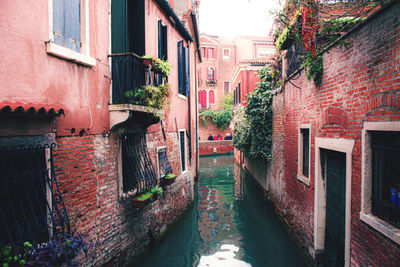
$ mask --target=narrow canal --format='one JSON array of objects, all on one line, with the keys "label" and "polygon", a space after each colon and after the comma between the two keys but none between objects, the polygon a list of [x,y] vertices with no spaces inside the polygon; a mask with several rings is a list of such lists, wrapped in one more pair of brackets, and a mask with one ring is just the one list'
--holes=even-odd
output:
[{"label": "narrow canal", "polygon": [[302,258],[289,238],[284,228],[272,209],[254,185],[234,162],[233,156],[200,157],[200,174],[194,204],[176,224],[171,231],[167,232],[160,243],[151,250],[148,255],[134,265],[141,267],[169,266],[178,267],[194,266],[201,267],[232,267],[299,266],[306,266]]}]

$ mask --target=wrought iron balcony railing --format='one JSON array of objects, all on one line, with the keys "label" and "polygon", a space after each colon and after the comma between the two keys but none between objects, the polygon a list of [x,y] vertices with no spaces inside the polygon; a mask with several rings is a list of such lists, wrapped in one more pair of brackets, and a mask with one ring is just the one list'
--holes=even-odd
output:
[{"label": "wrought iron balcony railing", "polygon": [[144,85],[150,85],[159,86],[162,82],[162,75],[156,72],[141,62],[143,60],[137,55],[133,53],[120,53],[118,54],[113,54],[109,55],[112,60],[112,104],[139,104],[135,98],[136,93],[136,89]]},{"label": "wrought iron balcony railing", "polygon": [[217,84],[217,80],[207,80],[206,83],[207,85],[212,86],[216,86]]}]

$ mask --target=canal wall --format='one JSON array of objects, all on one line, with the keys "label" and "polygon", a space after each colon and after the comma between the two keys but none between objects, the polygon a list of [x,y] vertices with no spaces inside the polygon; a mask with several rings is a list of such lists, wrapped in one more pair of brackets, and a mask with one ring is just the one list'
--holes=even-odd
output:
[{"label": "canal wall", "polygon": [[199,155],[202,156],[211,155],[226,154],[233,153],[234,149],[233,147],[232,140],[221,140],[219,141],[200,141],[199,144]]}]

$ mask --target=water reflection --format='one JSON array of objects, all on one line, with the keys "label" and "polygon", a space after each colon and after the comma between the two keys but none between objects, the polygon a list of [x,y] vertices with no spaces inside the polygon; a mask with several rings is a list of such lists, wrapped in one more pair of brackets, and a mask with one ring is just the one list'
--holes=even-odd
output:
[{"label": "water reflection", "polygon": [[200,175],[194,205],[176,225],[174,229],[166,234],[162,242],[145,258],[135,266],[195,266],[202,267],[209,266],[213,267],[224,266],[252,267],[265,266],[306,266],[289,239],[279,220],[274,214],[273,210],[263,199],[262,195],[250,179],[246,178],[240,168],[235,164],[232,156],[220,156],[218,157],[200,157]]}]

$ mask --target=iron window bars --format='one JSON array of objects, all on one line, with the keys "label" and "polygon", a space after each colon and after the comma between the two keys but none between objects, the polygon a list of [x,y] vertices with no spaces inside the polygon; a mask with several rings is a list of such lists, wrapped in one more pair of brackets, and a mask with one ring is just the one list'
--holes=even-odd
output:
[{"label": "iron window bars", "polygon": [[146,129],[138,125],[134,124],[127,128],[121,136],[122,146],[122,168],[123,180],[122,178],[123,193],[127,193],[128,197],[134,197],[140,193],[143,192],[152,186],[157,185],[157,176],[149,155],[146,142]]},{"label": "iron window bars", "polygon": [[39,144],[35,145],[4,146],[0,147],[0,250],[8,245],[20,245],[27,241],[34,245],[38,245],[62,234],[71,232],[68,214],[63,201],[58,182],[56,178],[53,166],[53,150],[57,146],[53,143],[43,145]]}]

